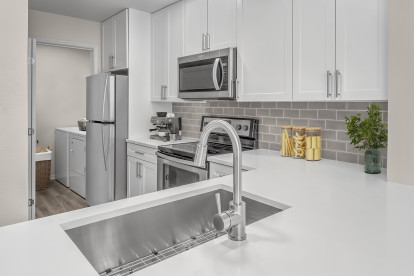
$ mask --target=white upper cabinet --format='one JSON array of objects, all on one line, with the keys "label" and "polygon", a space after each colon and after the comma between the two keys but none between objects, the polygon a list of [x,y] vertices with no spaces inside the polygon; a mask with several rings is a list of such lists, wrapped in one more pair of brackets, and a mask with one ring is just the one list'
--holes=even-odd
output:
[{"label": "white upper cabinet", "polygon": [[292,101],[292,0],[261,0],[259,4],[257,0],[238,0],[237,17],[238,18],[237,29],[238,61],[238,77],[239,81],[238,92],[239,101]]},{"label": "white upper cabinet", "polygon": [[297,101],[328,100],[333,99],[334,79],[335,69],[335,0],[295,0],[293,3],[293,99]]},{"label": "white upper cabinet", "polygon": [[183,56],[183,49],[184,5],[182,1],[177,3],[152,14],[152,99],[154,101],[178,101],[178,57]]},{"label": "white upper cabinet", "polygon": [[102,24],[102,72],[108,72],[126,69],[128,68],[128,11],[127,9],[106,20]]},{"label": "white upper cabinet", "polygon": [[207,33],[207,18],[208,0],[184,0],[184,55],[190,55],[200,53],[204,51],[206,47]]},{"label": "white upper cabinet", "polygon": [[162,100],[164,97],[164,89],[168,82],[168,39],[169,35],[168,32],[168,28],[169,14],[167,9],[163,9],[153,14],[152,15],[152,100]]},{"label": "white upper cabinet", "polygon": [[231,47],[236,47],[237,21],[237,1],[233,0],[208,0],[208,24],[207,43],[209,51]]},{"label": "white upper cabinet", "polygon": [[236,33],[237,17],[236,19],[237,4],[237,0],[184,0],[184,55],[190,55],[213,50],[236,46]]},{"label": "white upper cabinet", "polygon": [[380,100],[387,100],[387,39],[386,35],[387,17],[386,12],[387,0],[294,0],[293,16],[293,101],[301,101],[342,100],[346,101],[355,100],[365,101]]},{"label": "white upper cabinet", "polygon": [[337,0],[336,13],[337,20],[336,25],[336,66],[339,73],[337,77],[338,83],[338,92],[337,99],[342,100],[387,100],[388,97],[387,92],[387,0]]}]

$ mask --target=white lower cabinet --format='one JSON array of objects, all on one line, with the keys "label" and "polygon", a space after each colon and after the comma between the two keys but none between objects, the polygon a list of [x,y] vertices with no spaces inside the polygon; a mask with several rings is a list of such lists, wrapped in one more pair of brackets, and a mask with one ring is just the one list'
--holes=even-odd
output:
[{"label": "white lower cabinet", "polygon": [[127,181],[127,197],[131,197],[157,191],[157,165],[134,157],[128,156],[127,161],[127,172],[128,176]]}]

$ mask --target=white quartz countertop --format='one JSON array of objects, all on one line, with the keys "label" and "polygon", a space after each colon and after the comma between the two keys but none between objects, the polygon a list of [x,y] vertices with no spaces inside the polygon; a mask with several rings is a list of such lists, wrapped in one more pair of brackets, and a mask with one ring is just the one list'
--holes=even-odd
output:
[{"label": "white quartz countertop", "polygon": [[67,127],[57,128],[57,130],[63,131],[79,135],[86,136],[86,131],[81,131],[80,132],[79,127],[75,126],[76,127]]},{"label": "white quartz countertop", "polygon": [[[291,208],[247,226],[247,240],[243,242],[234,242],[223,236],[137,272],[132,275],[280,275],[351,276],[414,275],[414,187],[386,182],[386,172],[379,175],[364,174],[363,166],[326,160],[311,162],[280,157],[278,152],[263,150],[243,152],[243,164],[256,169],[242,173],[244,195],[278,203]],[[65,233],[65,229],[167,202],[205,191],[211,191],[221,187],[229,189],[232,184],[232,175],[101,205],[33,221],[0,228],[0,258],[2,275],[92,275],[98,274]],[[214,161],[228,164],[232,154],[214,157]]]},{"label": "white quartz countertop", "polygon": [[142,137],[130,138],[126,140],[127,143],[131,143],[134,144],[148,147],[156,149],[159,146],[171,144],[176,144],[193,142],[197,142],[198,140],[199,139],[184,137],[183,136],[181,140],[172,141],[168,141],[166,142],[154,139],[150,139],[149,134],[148,137]]}]

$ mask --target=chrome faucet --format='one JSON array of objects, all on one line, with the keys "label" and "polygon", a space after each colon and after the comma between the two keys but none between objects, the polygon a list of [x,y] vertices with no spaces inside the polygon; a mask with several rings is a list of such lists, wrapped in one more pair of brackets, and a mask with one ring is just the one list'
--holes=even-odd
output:
[{"label": "chrome faucet", "polygon": [[225,231],[228,233],[228,237],[232,240],[241,241],[246,239],[245,227],[246,223],[246,204],[242,200],[242,180],[241,176],[242,162],[242,152],[240,139],[235,129],[228,123],[223,120],[214,120],[207,124],[201,134],[200,140],[198,144],[194,162],[196,166],[204,166],[207,153],[207,146],[208,138],[211,132],[217,129],[222,129],[228,134],[231,140],[233,149],[233,200],[229,202],[229,210],[221,212],[221,208],[220,197],[216,195],[216,199],[219,213],[214,216],[213,221],[214,227],[219,231]]}]

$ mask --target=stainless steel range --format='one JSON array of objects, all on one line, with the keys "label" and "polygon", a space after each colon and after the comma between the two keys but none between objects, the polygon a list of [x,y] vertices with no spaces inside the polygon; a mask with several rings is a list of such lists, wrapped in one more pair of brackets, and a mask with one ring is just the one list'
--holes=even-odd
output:
[{"label": "stainless steel range", "polygon": [[[190,142],[192,143],[172,144],[158,147],[157,155],[158,159],[157,171],[158,175],[157,180],[157,189],[161,190],[202,181],[208,179],[209,173],[209,163],[206,159],[204,166],[196,167],[193,163],[198,142]],[[245,118],[223,117],[203,116],[200,131],[210,122],[217,119],[224,120],[233,126],[239,136],[242,146],[243,151],[250,150],[258,148],[258,120]],[[208,156],[230,153],[233,152],[230,139],[224,131],[219,130],[210,135],[208,143]]]}]

